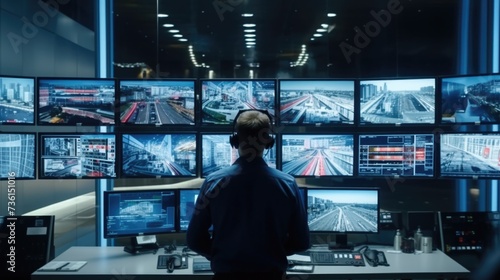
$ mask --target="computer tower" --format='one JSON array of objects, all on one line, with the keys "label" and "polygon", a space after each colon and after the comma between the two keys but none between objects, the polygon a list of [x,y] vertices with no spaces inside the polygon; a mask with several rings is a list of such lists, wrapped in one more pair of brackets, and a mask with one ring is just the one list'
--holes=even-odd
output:
[{"label": "computer tower", "polygon": [[7,279],[30,279],[32,273],[45,264],[54,258],[54,216],[3,216],[0,228],[0,253],[1,251],[0,261],[1,275],[7,276]]}]

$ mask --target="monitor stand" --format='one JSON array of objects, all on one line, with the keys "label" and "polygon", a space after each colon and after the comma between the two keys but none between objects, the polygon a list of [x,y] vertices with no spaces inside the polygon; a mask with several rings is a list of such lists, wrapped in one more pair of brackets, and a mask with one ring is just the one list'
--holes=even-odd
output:
[{"label": "monitor stand", "polygon": [[353,250],[353,245],[348,243],[348,241],[347,234],[336,234],[336,241],[334,242],[330,242],[329,245],[329,249],[333,251],[349,251]]},{"label": "monitor stand", "polygon": [[160,247],[156,241],[156,236],[138,236],[136,237],[131,237],[131,240],[130,245],[128,245],[124,247],[124,251],[135,255],[135,254],[156,253]]}]

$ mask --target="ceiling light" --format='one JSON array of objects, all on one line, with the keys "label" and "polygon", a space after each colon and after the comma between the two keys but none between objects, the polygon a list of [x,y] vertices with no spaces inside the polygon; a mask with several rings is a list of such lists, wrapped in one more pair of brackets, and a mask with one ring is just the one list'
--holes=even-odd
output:
[{"label": "ceiling light", "polygon": [[240,16],[245,17],[253,17],[253,14],[251,13],[244,13]]},{"label": "ceiling light", "polygon": [[314,38],[310,38],[311,41],[314,41],[316,39]]},{"label": "ceiling light", "polygon": [[316,32],[326,32],[327,30],[328,29],[319,28],[321,29],[317,29]]},{"label": "ceiling light", "polygon": [[174,29],[168,30],[169,33],[177,33],[181,31]]},{"label": "ceiling light", "polygon": [[179,41],[184,42],[188,41],[188,40],[184,38],[180,38]]},{"label": "ceiling light", "polygon": [[173,37],[180,38],[184,36],[181,34],[174,34]]},{"label": "ceiling light", "polygon": [[243,36],[248,37],[254,37],[257,35],[253,34],[246,34]]},{"label": "ceiling light", "polygon": [[243,24],[244,27],[254,27],[257,25],[255,24],[251,24],[247,23],[249,24]]},{"label": "ceiling light", "polygon": [[244,32],[248,33],[252,33],[256,31],[255,29],[244,29]]},{"label": "ceiling light", "polygon": [[328,24],[321,24],[321,27],[324,28],[328,28]]},{"label": "ceiling light", "polygon": [[253,38],[245,38],[245,41],[254,41],[257,39]]},{"label": "ceiling light", "polygon": [[336,13],[327,13],[327,17],[335,17],[336,15]]},{"label": "ceiling light", "polygon": [[254,45],[257,43],[255,42],[247,42],[246,45]]},{"label": "ceiling light", "polygon": [[170,24],[166,23],[168,24],[163,24],[163,27],[165,27],[169,28],[174,26],[174,24]]},{"label": "ceiling light", "polygon": [[315,37],[320,37],[324,35],[317,33],[316,33],[312,35]]},{"label": "ceiling light", "polygon": [[246,45],[246,48],[253,48],[256,46],[252,45]]},{"label": "ceiling light", "polygon": [[160,19],[161,18],[168,17],[168,14],[163,14],[161,13],[157,15]]}]

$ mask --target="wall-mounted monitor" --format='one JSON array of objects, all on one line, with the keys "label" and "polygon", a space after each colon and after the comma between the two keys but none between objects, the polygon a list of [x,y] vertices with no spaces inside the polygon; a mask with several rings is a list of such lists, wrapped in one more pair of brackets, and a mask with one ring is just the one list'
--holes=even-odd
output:
[{"label": "wall-mounted monitor", "polygon": [[280,120],[281,124],[315,125],[344,124],[354,124],[354,104],[355,80],[279,80],[279,90]]},{"label": "wall-mounted monitor", "polygon": [[500,133],[444,133],[440,135],[440,176],[445,177],[458,177],[481,178],[500,178]]},{"label": "wall-mounted monitor", "polygon": [[146,235],[151,235],[169,233],[176,231],[175,217],[176,209],[176,190],[168,189],[153,189],[149,190],[138,190],[128,191],[124,190],[114,191],[105,191],[103,197],[103,207],[104,223],[103,227],[104,238],[131,237]]},{"label": "wall-mounted monitor", "polygon": [[139,133],[135,134],[122,134],[122,168],[121,177],[155,178],[168,177],[191,177],[196,176],[197,172],[196,147],[196,134],[192,133]]},{"label": "wall-mounted monitor", "polygon": [[90,126],[113,125],[115,122],[115,79],[93,78],[38,78],[37,84],[38,90],[38,124],[43,125],[75,125]]},{"label": "wall-mounted monitor", "polygon": [[311,188],[307,189],[307,202],[308,224],[311,232],[324,232],[337,234],[337,246],[342,248],[347,246],[347,234],[353,233],[370,234],[379,233],[379,191],[375,188],[372,189],[351,187],[352,188],[325,188],[319,189]]},{"label": "wall-mounted monitor", "polygon": [[234,79],[222,80],[212,79],[210,80],[201,80],[201,95],[202,103],[201,107],[202,113],[202,124],[214,124],[225,125],[232,124],[239,110],[250,109],[255,109],[268,110],[271,116],[275,117],[276,94],[276,80],[272,79]]},{"label": "wall-mounted monitor", "polygon": [[[232,165],[238,157],[238,150],[231,147],[229,141],[230,134],[218,133],[220,134],[202,134],[201,152],[202,162],[202,177],[205,177],[210,174],[221,169]],[[264,150],[263,157],[269,167],[276,168],[276,144],[270,149]]]},{"label": "wall-mounted monitor", "polygon": [[360,124],[390,125],[411,124],[435,124],[436,78],[418,78],[416,79],[396,79],[360,80]]},{"label": "wall-mounted monitor", "polygon": [[464,76],[448,77],[441,78],[442,113],[441,120],[444,123],[500,123],[500,74],[494,75]]},{"label": "wall-mounted monitor", "polygon": [[359,135],[359,153],[358,176],[391,176],[414,177],[434,177],[434,166],[435,146],[433,134],[401,134],[365,134]]},{"label": "wall-mounted monitor", "polygon": [[0,76],[0,124],[34,124],[35,122],[34,106],[35,102],[35,78],[26,77]]},{"label": "wall-mounted monitor", "polygon": [[120,124],[149,125],[194,125],[195,121],[195,80],[175,80],[171,79],[147,80],[138,80],[118,80],[118,92],[120,119]]},{"label": "wall-mounted monitor", "polygon": [[284,134],[281,141],[282,157],[282,171],[297,177],[313,177],[336,176],[353,176],[354,142],[353,135],[319,134]]},{"label": "wall-mounted monitor", "polygon": [[35,133],[0,133],[0,180],[6,179],[10,180],[25,179],[35,179],[36,144]]},{"label": "wall-mounted monitor", "polygon": [[116,178],[116,138],[114,134],[40,134],[40,158],[39,165],[40,169],[39,178],[58,178],[62,179],[87,178],[95,179],[102,178]]}]

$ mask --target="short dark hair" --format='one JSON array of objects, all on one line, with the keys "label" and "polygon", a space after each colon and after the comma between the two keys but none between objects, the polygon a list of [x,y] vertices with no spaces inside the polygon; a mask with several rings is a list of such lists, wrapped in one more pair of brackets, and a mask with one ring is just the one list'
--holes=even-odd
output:
[{"label": "short dark hair", "polygon": [[[235,128],[239,139],[240,143],[245,142],[250,145],[254,146],[260,150],[268,146],[268,145],[272,140],[271,136],[270,136],[272,128],[272,121],[269,116],[269,115],[265,113],[258,110],[249,110],[241,113],[236,120]],[[255,144],[258,144],[258,148]]]}]

